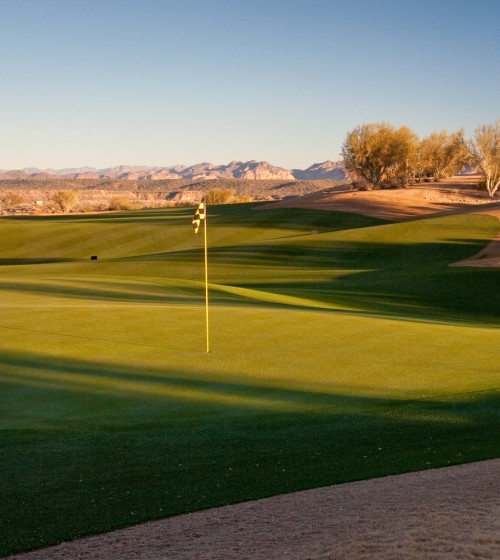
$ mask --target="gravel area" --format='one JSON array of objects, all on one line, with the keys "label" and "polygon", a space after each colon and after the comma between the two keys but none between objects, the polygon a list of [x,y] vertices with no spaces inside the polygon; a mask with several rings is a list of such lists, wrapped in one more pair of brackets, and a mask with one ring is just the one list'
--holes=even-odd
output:
[{"label": "gravel area", "polygon": [[487,461],[326,487],[183,515],[64,543],[56,546],[10,557],[17,560],[54,560],[61,559],[126,560],[130,559],[153,560],[232,560],[253,559],[348,560],[477,559],[500,559],[500,459]]}]

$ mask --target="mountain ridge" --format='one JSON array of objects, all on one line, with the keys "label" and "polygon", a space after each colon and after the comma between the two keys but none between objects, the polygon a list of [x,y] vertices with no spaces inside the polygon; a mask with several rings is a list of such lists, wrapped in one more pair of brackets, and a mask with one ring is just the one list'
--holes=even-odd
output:
[{"label": "mountain ridge", "polygon": [[226,178],[231,179],[262,180],[276,179],[293,181],[298,180],[312,180],[327,179],[344,180],[346,176],[342,162],[335,162],[328,160],[321,163],[316,163],[304,170],[298,169],[287,169],[273,165],[266,161],[251,160],[244,162],[234,160],[225,165],[214,165],[208,162],[204,162],[188,166],[178,164],[171,166],[137,166],[121,165],[113,167],[100,169],[84,166],[79,168],[45,169],[29,167],[18,170],[0,170],[0,180],[25,179],[101,179],[146,180],[187,179],[200,181]]}]

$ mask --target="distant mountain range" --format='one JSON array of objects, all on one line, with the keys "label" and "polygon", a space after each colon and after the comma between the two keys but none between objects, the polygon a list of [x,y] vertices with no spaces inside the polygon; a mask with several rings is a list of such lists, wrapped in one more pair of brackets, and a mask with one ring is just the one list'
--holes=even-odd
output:
[{"label": "distant mountain range", "polygon": [[226,165],[216,165],[206,162],[189,166],[177,165],[166,167],[131,166],[123,165],[111,168],[99,169],[88,167],[75,168],[51,169],[25,168],[21,170],[0,170],[0,180],[31,179],[53,179],[57,177],[77,179],[110,179],[133,180],[154,180],[175,179],[206,180],[224,178],[235,178],[260,180],[265,179],[292,180],[306,180],[329,179],[341,180],[346,178],[342,163],[329,161],[314,164],[305,170],[295,169],[290,170],[275,166],[265,161],[261,162],[253,160],[247,162],[233,161]]}]

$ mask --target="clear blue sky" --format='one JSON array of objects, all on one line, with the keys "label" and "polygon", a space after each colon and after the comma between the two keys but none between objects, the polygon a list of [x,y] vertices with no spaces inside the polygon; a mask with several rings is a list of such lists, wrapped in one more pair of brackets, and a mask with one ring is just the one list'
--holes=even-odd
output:
[{"label": "clear blue sky", "polygon": [[435,129],[455,130],[464,125],[469,135],[477,125],[492,122],[500,116],[500,1],[430,0],[342,0],[0,0],[0,170],[31,166],[46,167],[191,164],[199,162],[226,163],[232,160],[262,159],[289,168],[306,167],[316,162],[337,158],[346,132],[361,123],[385,120],[397,125],[407,124],[423,136]]}]

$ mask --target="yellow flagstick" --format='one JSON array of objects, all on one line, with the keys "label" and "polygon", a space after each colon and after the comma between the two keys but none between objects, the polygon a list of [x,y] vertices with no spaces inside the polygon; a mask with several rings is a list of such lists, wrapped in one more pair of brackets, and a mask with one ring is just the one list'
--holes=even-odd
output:
[{"label": "yellow flagstick", "polygon": [[204,222],[204,246],[205,268],[205,297],[206,319],[206,352],[209,353],[209,319],[208,296],[208,270],[207,247],[207,201],[205,196]]}]

